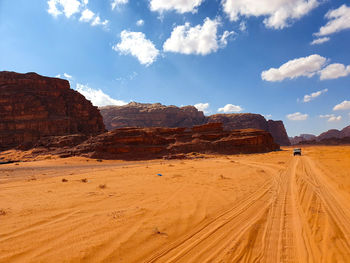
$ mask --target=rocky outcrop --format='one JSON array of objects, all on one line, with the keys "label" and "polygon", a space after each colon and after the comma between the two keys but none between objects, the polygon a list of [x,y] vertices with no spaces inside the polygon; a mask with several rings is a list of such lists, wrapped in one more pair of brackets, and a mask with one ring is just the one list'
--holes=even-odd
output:
[{"label": "rocky outcrop", "polygon": [[159,103],[151,104],[145,104],[133,102],[123,106],[112,106],[100,107],[100,111],[103,117],[105,125],[108,130],[112,130],[116,128],[129,127],[191,127],[194,125],[199,125],[205,123],[205,115],[192,106],[181,107],[171,106],[165,106]]},{"label": "rocky outcrop", "polygon": [[297,136],[292,139],[291,140],[292,144],[298,144],[303,145],[301,144],[320,145],[336,145],[349,144],[350,140],[350,126],[347,126],[341,130],[333,129],[327,131],[323,133],[322,133],[318,136],[303,134],[299,136]]},{"label": "rocky outcrop", "polygon": [[270,133],[261,130],[251,129],[228,131],[224,130],[221,123],[212,123],[199,126],[195,126],[191,129],[187,128],[120,128],[97,136],[89,139],[73,149],[66,151],[73,155],[85,156],[94,158],[131,160],[142,159],[167,158],[172,155],[183,154],[194,152],[201,153],[212,154],[263,153],[279,149],[279,145],[275,143]]},{"label": "rocky outcrop", "polygon": [[205,117],[201,111],[198,111],[194,106],[179,107],[173,106],[165,106],[158,103],[154,104],[144,104],[132,102],[124,106],[113,106],[101,107],[100,110],[104,120],[107,129],[112,130],[116,128],[129,127],[191,127],[195,125],[199,125],[218,122],[223,123],[225,130],[244,129],[248,129],[248,128],[264,130],[270,132],[277,143],[281,145],[290,145],[288,137],[282,121],[267,121],[262,115],[249,113],[239,114],[218,114]]},{"label": "rocky outcrop", "polygon": [[73,134],[95,135],[104,132],[105,129],[102,118],[97,108],[95,107],[79,93],[71,89],[68,81],[55,78],[44,77],[34,73],[21,74],[13,72],[0,72],[0,150],[3,150],[19,146],[26,147],[31,147],[41,139],[48,136],[59,136]]},{"label": "rocky outcrop", "polygon": [[303,141],[307,141],[316,140],[316,136],[311,134],[301,134],[301,135],[293,137],[290,137],[289,139],[291,143],[291,145],[295,145],[298,144]]}]

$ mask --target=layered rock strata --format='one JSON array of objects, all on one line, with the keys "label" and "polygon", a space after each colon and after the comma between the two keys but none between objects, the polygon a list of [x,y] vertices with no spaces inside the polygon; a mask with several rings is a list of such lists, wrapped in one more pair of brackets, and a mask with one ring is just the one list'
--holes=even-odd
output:
[{"label": "layered rock strata", "polygon": [[95,107],[79,93],[71,89],[68,81],[55,78],[44,77],[34,73],[21,74],[13,72],[0,72],[0,150],[5,150],[19,146],[26,147],[31,147],[39,140],[44,137],[51,136],[57,136],[75,134],[96,135],[105,131],[103,121],[98,109]]},{"label": "layered rock strata", "polygon": [[282,121],[275,121],[271,120],[267,121],[262,115],[249,113],[235,114],[218,114],[205,117],[203,113],[192,106],[181,107],[171,106],[165,106],[158,103],[154,104],[145,104],[133,102],[123,106],[111,106],[101,107],[100,109],[105,125],[108,130],[125,127],[191,127],[195,125],[200,125],[208,123],[214,123],[219,122],[223,124],[225,130],[244,129],[248,129],[248,128],[264,130],[270,132],[275,140],[275,142],[281,145],[290,145],[289,139],[283,123]]}]

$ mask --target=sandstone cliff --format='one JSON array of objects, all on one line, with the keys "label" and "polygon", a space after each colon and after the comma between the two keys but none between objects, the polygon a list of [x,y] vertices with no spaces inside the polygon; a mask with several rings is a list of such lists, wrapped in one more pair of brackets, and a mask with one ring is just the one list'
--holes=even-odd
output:
[{"label": "sandstone cliff", "polygon": [[54,135],[55,136],[71,134],[76,134],[95,135],[105,131],[105,129],[102,118],[97,108],[95,107],[79,93],[71,89],[68,81],[55,78],[44,77],[34,73],[21,74],[13,72],[0,72],[0,150],[3,150],[19,146],[31,147],[34,144],[41,138]]},{"label": "sandstone cliff", "polygon": [[190,128],[120,128],[91,138],[75,147],[64,150],[60,147],[58,154],[65,156],[70,156],[74,155],[105,159],[116,159],[131,160],[140,159],[171,158],[175,155],[184,154],[194,152],[198,153],[213,154],[262,153],[279,149],[279,147],[274,141],[271,135],[266,131],[251,129],[228,131],[224,131],[221,123],[212,123]]},{"label": "sandstone cliff", "polygon": [[179,107],[173,106],[165,106],[158,103],[154,104],[144,104],[132,102],[124,106],[113,106],[101,107],[100,110],[104,120],[107,129],[112,130],[116,128],[129,127],[191,127],[195,125],[218,122],[223,123],[225,130],[242,129],[252,128],[253,129],[259,129],[267,131],[271,133],[276,143],[283,145],[290,145],[287,133],[282,121],[267,121],[262,115],[249,113],[237,114],[218,114],[205,117],[201,111],[198,111],[194,106]]},{"label": "sandstone cliff", "polygon": [[205,123],[205,115],[192,106],[181,107],[181,108],[174,106],[165,106],[159,103],[151,104],[145,104],[132,102],[123,106],[112,106],[100,107],[100,111],[103,117],[105,125],[108,130],[112,130],[116,128],[129,127],[191,127],[194,125],[199,125]]}]

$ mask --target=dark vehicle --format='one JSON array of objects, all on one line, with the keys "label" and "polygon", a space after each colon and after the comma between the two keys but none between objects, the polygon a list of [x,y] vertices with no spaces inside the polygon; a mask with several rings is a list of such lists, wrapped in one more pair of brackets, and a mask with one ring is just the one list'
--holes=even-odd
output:
[{"label": "dark vehicle", "polygon": [[300,148],[297,148],[293,149],[293,154],[294,156],[298,155],[301,156],[301,149]]}]

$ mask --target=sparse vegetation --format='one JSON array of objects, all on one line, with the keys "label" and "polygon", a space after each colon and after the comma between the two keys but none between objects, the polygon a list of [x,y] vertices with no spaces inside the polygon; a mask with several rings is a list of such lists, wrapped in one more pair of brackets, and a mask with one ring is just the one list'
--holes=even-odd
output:
[{"label": "sparse vegetation", "polygon": [[82,180],[81,178],[81,182],[86,183],[88,182],[88,179],[87,178],[83,178]]},{"label": "sparse vegetation", "polygon": [[106,184],[100,184],[99,187],[101,189],[105,189],[107,187]]},{"label": "sparse vegetation", "polygon": [[64,178],[63,177],[62,182],[68,182],[68,180]]},{"label": "sparse vegetation", "polygon": [[0,209],[0,216],[5,216],[6,215],[6,211],[2,209]]}]

